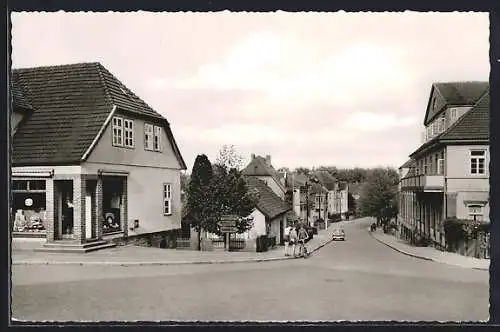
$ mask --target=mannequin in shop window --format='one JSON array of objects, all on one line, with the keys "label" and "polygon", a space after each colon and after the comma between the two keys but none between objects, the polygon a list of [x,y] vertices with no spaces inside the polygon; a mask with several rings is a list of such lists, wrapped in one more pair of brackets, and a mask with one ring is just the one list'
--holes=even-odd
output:
[{"label": "mannequin in shop window", "polygon": [[62,228],[63,234],[73,234],[73,203],[71,197],[67,196],[69,197],[66,197],[65,202],[63,206],[63,213]]},{"label": "mannequin in shop window", "polygon": [[114,192],[111,197],[110,202],[110,208],[111,212],[106,213],[105,217],[104,230],[108,231],[119,230],[120,226],[119,218],[120,212],[121,198],[119,194],[115,192]]}]

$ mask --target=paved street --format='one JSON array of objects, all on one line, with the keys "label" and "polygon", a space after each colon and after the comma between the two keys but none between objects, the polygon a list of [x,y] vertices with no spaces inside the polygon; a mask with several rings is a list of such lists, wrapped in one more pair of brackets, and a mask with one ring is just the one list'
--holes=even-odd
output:
[{"label": "paved street", "polygon": [[345,242],[336,242],[329,244],[306,260],[301,259],[270,262],[203,265],[143,266],[107,266],[19,265],[13,266],[12,307],[13,317],[24,320],[267,320],[407,320],[468,321],[487,320],[489,299],[488,272],[462,268],[414,258],[399,253],[376,241],[366,231],[369,220],[345,226],[347,238]]}]

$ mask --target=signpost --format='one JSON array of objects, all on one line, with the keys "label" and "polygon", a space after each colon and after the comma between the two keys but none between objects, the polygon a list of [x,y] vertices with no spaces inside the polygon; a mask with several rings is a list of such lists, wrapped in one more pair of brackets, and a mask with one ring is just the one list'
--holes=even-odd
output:
[{"label": "signpost", "polygon": [[224,234],[226,242],[226,251],[229,251],[229,242],[230,234],[232,233],[236,233],[238,230],[236,223],[240,216],[236,215],[222,215],[220,221],[217,223],[220,227],[220,231]]}]

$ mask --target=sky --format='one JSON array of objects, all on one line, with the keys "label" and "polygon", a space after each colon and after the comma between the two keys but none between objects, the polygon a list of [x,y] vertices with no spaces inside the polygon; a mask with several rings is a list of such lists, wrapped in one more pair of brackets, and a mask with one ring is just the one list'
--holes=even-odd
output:
[{"label": "sky", "polygon": [[316,167],[321,166],[353,167],[400,166],[420,144],[424,118],[432,82],[489,80],[489,21],[487,13],[285,13],[232,13],[227,11],[210,13],[66,13],[61,11],[54,13],[12,13],[12,68],[19,68],[99,61],[129,88],[169,121],[178,145],[190,172],[197,154],[205,154],[214,162],[218,152],[224,145],[234,145],[237,152],[248,162],[251,154],[270,155],[275,168]]}]

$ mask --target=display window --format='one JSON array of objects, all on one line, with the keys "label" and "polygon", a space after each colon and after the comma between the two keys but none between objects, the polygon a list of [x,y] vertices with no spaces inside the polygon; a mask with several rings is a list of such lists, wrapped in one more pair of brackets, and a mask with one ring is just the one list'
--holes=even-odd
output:
[{"label": "display window", "polygon": [[45,232],[47,226],[45,180],[14,180],[12,188],[13,202],[12,200],[13,224],[13,231],[18,232]]}]

